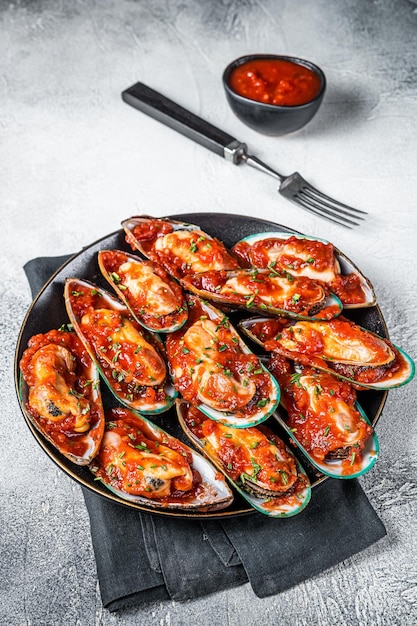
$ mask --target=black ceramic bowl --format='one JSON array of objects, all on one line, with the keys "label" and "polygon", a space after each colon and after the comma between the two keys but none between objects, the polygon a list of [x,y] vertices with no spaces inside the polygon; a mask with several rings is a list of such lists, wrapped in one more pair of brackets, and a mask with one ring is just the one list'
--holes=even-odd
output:
[{"label": "black ceramic bowl", "polygon": [[[253,129],[264,134],[278,136],[299,130],[313,118],[320,106],[325,92],[326,80],[324,73],[318,66],[306,60],[295,57],[269,54],[253,54],[240,57],[229,64],[223,74],[223,83],[227,99],[233,111],[240,120]],[[239,94],[230,86],[230,79],[234,69],[252,60],[279,60],[288,61],[314,72],[319,79],[320,85],[318,93],[304,104],[290,105],[285,106],[261,102]]]}]

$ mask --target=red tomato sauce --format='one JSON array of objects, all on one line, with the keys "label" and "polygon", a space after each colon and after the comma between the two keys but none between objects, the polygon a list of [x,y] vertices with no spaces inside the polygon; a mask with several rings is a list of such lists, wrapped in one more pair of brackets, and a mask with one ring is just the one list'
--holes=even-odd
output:
[{"label": "red tomato sauce", "polygon": [[224,402],[225,410],[232,411],[236,417],[245,417],[255,414],[260,408],[268,403],[272,387],[272,383],[269,374],[261,367],[258,357],[251,353],[243,353],[236,335],[231,331],[229,322],[226,316],[218,318],[215,339],[201,351],[192,349],[192,346],[184,347],[183,337],[189,328],[200,320],[208,318],[199,301],[195,296],[188,296],[189,315],[187,323],[179,330],[169,335],[166,341],[166,349],[172,372],[182,372],[175,376],[174,383],[175,387],[187,401],[196,404],[200,403],[198,396],[200,382],[195,373],[202,367],[210,369],[210,375],[219,370],[223,370],[228,377],[237,377],[243,373],[248,380],[253,381],[256,387],[256,392],[250,401],[243,407],[240,403],[240,399],[237,391],[229,394],[227,398],[223,400],[222,389],[217,390],[214,384],[210,389],[210,396],[220,402]]},{"label": "red tomato sauce", "polygon": [[162,236],[173,231],[173,226],[168,222],[164,220],[154,219],[150,219],[148,220],[136,225],[133,230],[133,238],[126,234],[126,239],[127,243],[136,249],[135,245],[135,239],[143,243],[147,242],[152,243],[158,236]]},{"label": "red tomato sauce", "polygon": [[[149,403],[164,401],[166,397],[162,385],[154,385],[150,379],[148,385],[138,385],[135,381],[135,376],[139,377],[147,359],[155,371],[155,376],[160,373],[160,366],[164,366],[164,361],[158,362],[151,351],[147,350],[137,351],[136,346],[128,341],[119,345],[109,340],[113,332],[122,325],[124,320],[128,320],[137,331],[158,351],[150,334],[143,330],[126,309],[121,311],[113,310],[107,324],[95,325],[82,324],[82,331],[91,348],[95,353],[96,359],[111,388],[124,399],[130,402],[135,402],[139,400]],[[108,301],[94,288],[87,288],[80,291],[74,290],[70,284],[71,305],[74,314],[80,321],[87,313],[93,322],[97,315],[96,309],[109,309]]]},{"label": "red tomato sauce", "polygon": [[[292,236],[287,239],[281,240],[273,237],[261,240],[256,242],[251,245],[245,241],[239,242],[233,246],[232,251],[239,259],[243,263],[260,268],[273,267],[277,266],[288,271],[294,270],[296,271],[311,264],[317,272],[321,272],[329,268],[333,269],[335,262],[333,245],[316,240],[302,239]],[[293,252],[286,252],[289,248]]]},{"label": "red tomato sauce", "polygon": [[[189,502],[199,498],[199,494],[205,493],[201,475],[192,466],[192,456],[188,448],[183,445],[180,441],[162,432],[158,435],[151,431],[146,423],[127,409],[117,408],[106,413],[106,430],[114,432],[120,437],[120,444],[116,451],[110,446],[102,445],[100,451],[95,460],[94,473],[104,482],[127,493],[157,500],[166,505],[177,502]],[[161,456],[161,465],[169,464],[170,460],[164,457],[164,446],[179,453],[174,458],[174,463],[180,467],[190,467],[192,474],[192,484],[180,476],[172,478],[170,494],[162,497],[148,488],[145,478],[141,477],[140,456],[135,457],[135,448],[152,453],[156,457]]]},{"label": "red tomato sauce", "polygon": [[[314,272],[327,272],[327,276],[335,276],[334,280],[326,281],[332,292],[339,297],[344,305],[359,304],[367,300],[359,275],[353,274],[341,275],[337,267],[333,245],[316,240],[302,239],[293,236],[285,240],[274,238],[269,238],[258,241],[251,245],[244,241],[239,242],[232,247],[232,252],[239,260],[242,267],[273,268],[277,270],[281,269],[291,274],[297,274],[310,265]],[[316,276],[315,280],[320,280],[320,276]]]},{"label": "red tomato sauce", "polygon": [[250,99],[268,104],[282,106],[296,106],[305,104],[311,101],[319,94],[322,84],[320,77],[317,73],[303,65],[282,59],[254,59],[235,68],[231,73],[229,80],[230,87],[238,94]]},{"label": "red tomato sauce", "polygon": [[[332,458],[336,453],[339,458],[344,459],[343,466],[343,474],[352,474],[360,468],[362,459],[362,452],[369,437],[372,433],[372,428],[363,418],[355,406],[356,398],[356,393],[349,383],[342,381],[327,373],[319,373],[308,367],[303,370],[302,375],[294,374],[288,362],[279,356],[272,355],[268,367],[280,384],[282,393],[282,399],[288,414],[287,423],[300,443],[314,459],[320,462]],[[346,412],[346,425],[343,431],[336,426],[335,419],[340,401],[344,403],[349,409],[349,419]],[[313,405],[308,390],[304,387],[302,376],[313,377],[315,386],[315,399]],[[356,433],[356,443],[348,443],[349,435],[352,431]]]},{"label": "red tomato sauce", "polygon": [[[242,443],[238,445],[227,438],[227,433],[219,438],[220,448],[215,450],[210,447],[211,452],[226,474],[235,482],[240,482],[240,476],[252,462],[256,462],[257,470],[257,479],[269,485],[269,489],[277,492],[276,497],[267,498],[271,511],[278,503],[295,504],[300,502],[297,497],[309,483],[307,477],[302,474],[293,475],[296,471],[294,459],[288,452],[283,442],[275,433],[262,425],[254,428],[239,430],[242,435]],[[183,412],[184,421],[191,432],[201,440],[220,429],[219,425],[205,416],[195,407],[189,405]],[[258,445],[248,449],[244,442],[245,432],[257,433],[259,437]],[[269,447],[270,443],[274,444],[279,450],[285,460],[281,461],[271,456]]]},{"label": "red tomato sauce", "polygon": [[[236,259],[229,254],[224,244],[216,238],[212,238],[198,230],[189,232],[189,236],[185,239],[175,235],[175,232],[182,233],[181,229],[174,229],[170,223],[163,220],[152,219],[145,223],[136,225],[131,234],[126,236],[126,240],[133,249],[138,249],[139,245],[135,243],[135,239],[139,242],[144,254],[153,261],[160,264],[171,275],[178,279],[188,274],[192,274],[196,271],[207,271],[211,269],[234,269],[238,267]],[[157,239],[168,234],[173,234],[170,246],[166,246],[162,249],[156,249],[155,244]]]},{"label": "red tomato sauce", "polygon": [[392,348],[396,357],[390,364],[374,367],[361,366],[354,367],[344,364],[336,363],[332,363],[332,368],[338,373],[360,383],[369,384],[375,383],[382,380],[387,381],[395,375],[407,367],[406,362],[396,348],[386,340],[385,340]]},{"label": "red tomato sauce", "polygon": [[344,305],[360,304],[366,301],[366,296],[359,276],[355,274],[350,274],[346,275],[338,275],[331,285],[331,289],[334,294],[338,296]]},{"label": "red tomato sauce", "polygon": [[[238,445],[225,436],[220,435],[220,448],[215,451],[226,472],[234,481],[238,481],[242,473],[246,472],[246,468],[251,465],[252,461],[256,462],[258,469],[255,479],[268,485],[269,489],[279,492],[286,491],[288,481],[294,481],[295,465],[293,457],[288,454],[282,441],[270,430],[261,431],[263,427],[247,429],[254,433],[258,433],[259,438],[256,442],[256,446],[249,450],[243,438],[242,443]],[[207,419],[202,426],[203,435],[207,437],[213,432],[220,430],[217,423]],[[283,456],[284,460],[280,460],[271,454],[270,447],[270,441],[274,444]]]},{"label": "red tomato sauce", "polygon": [[33,369],[33,357],[39,349],[50,344],[56,344],[69,350],[74,358],[76,365],[74,372],[68,372],[66,376],[67,382],[74,393],[84,397],[90,402],[90,413],[89,417],[90,429],[84,433],[73,432],[75,417],[71,415],[57,421],[51,421],[42,416],[29,403],[25,404],[27,410],[36,422],[43,433],[53,441],[59,450],[70,453],[76,456],[83,456],[91,444],[86,438],[97,440],[101,435],[101,430],[98,426],[101,419],[102,411],[101,404],[93,400],[93,384],[97,384],[97,381],[92,381],[87,378],[87,370],[91,365],[91,360],[81,342],[74,333],[54,329],[45,334],[37,334],[29,339],[28,346],[21,359],[20,366],[23,377],[29,387],[33,387],[37,382]]},{"label": "red tomato sauce", "polygon": [[[264,343],[268,341],[273,341],[281,333],[283,329],[291,323],[290,321],[283,318],[270,318],[260,321],[254,321],[247,327],[248,331],[254,335],[260,342]],[[266,349],[273,350],[275,346],[275,343],[273,347]]]},{"label": "red tomato sauce", "polygon": [[[287,272],[281,272],[255,269],[251,271],[244,270],[231,276],[227,272],[221,271],[203,272],[185,279],[185,285],[192,284],[195,288],[204,292],[211,294],[218,294],[225,304],[233,304],[249,309],[253,307],[260,309],[266,309],[266,304],[270,307],[306,315],[317,308],[321,307],[326,291],[319,282],[303,277],[294,277]],[[230,277],[233,282],[233,289],[228,287]],[[239,291],[234,291],[235,285],[239,285]]]},{"label": "red tomato sauce", "polygon": [[[383,347],[384,343],[390,347],[394,355],[394,359],[387,364],[374,366],[370,365],[353,365],[341,363],[331,360],[326,361],[322,357],[324,345],[322,333],[314,328],[308,328],[308,332],[300,332],[295,325],[279,329],[275,320],[267,320],[255,323],[248,329],[263,343],[263,347],[268,351],[277,351],[284,356],[303,365],[329,369],[334,371],[354,381],[366,384],[371,384],[383,380],[388,380],[393,376],[407,369],[407,364],[403,356],[390,341],[384,338],[379,338],[383,343],[379,344],[373,334],[365,331],[351,321],[339,316],[338,318],[327,322],[329,329],[334,328],[340,342],[356,339],[375,351],[376,357],[380,354],[382,359],[385,353]],[[297,341],[296,350],[288,350],[281,342],[282,338],[289,338]]]},{"label": "red tomato sauce", "polygon": [[[138,275],[140,276],[140,266],[146,266],[152,269],[153,274],[146,274],[147,278],[140,278],[140,289],[132,293],[129,284],[130,275],[120,271],[120,267],[124,264],[132,261],[131,257],[118,250],[108,250],[101,253],[101,261],[109,277],[118,289],[123,292],[123,296],[135,315],[142,320],[144,324],[156,331],[163,329],[167,326],[179,323],[186,318],[186,312],[182,288],[166,274],[163,268],[149,261],[142,261],[136,266],[139,270]],[[172,312],[165,314],[155,314],[152,310],[152,300],[149,300],[149,292],[152,292],[152,280],[158,276],[168,287],[162,295],[172,306]]]}]

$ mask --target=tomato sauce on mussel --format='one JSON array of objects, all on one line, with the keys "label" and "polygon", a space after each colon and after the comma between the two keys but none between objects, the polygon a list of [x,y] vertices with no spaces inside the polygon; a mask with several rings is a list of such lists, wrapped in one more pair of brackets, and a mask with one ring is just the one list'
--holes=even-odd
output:
[{"label": "tomato sauce on mussel", "polygon": [[295,277],[287,272],[265,269],[252,268],[229,271],[214,271],[204,272],[184,277],[181,282],[186,289],[195,293],[202,297],[228,306],[280,315],[285,315],[297,317],[312,317],[317,315],[321,318],[331,318],[340,313],[342,306],[335,298],[329,298],[329,292],[323,284],[306,277]]},{"label": "tomato sauce on mussel", "polygon": [[295,369],[293,363],[273,352],[268,363],[268,368],[277,379],[281,387],[283,405],[288,415],[286,423],[297,440],[312,458],[319,462],[342,460],[344,475],[356,473],[362,465],[362,454],[368,439],[373,434],[373,429],[358,409],[356,403],[356,393],[351,384],[325,372],[321,372],[309,367]]},{"label": "tomato sauce on mussel", "polygon": [[301,511],[310,500],[310,486],[308,478],[298,462],[276,433],[263,425],[244,429],[235,429],[208,419],[195,407],[182,401],[176,405],[181,425],[188,436],[216,465],[255,509],[262,513],[276,517],[293,515]]},{"label": "tomato sauce on mussel", "polygon": [[234,498],[223,477],[219,478],[213,467],[203,458],[179,440],[129,409],[119,407],[107,411],[105,434],[98,454],[90,465],[91,471],[107,488],[123,498],[139,504],[147,503],[149,506],[170,509],[184,509],[191,511],[218,510],[230,505]]},{"label": "tomato sauce on mussel", "polygon": [[292,322],[288,320],[284,322],[259,317],[243,320],[239,325],[242,332],[261,345],[265,350],[277,352],[287,358],[300,364],[322,370],[349,381],[357,388],[388,389],[404,385],[413,378],[415,368],[412,359],[402,350],[389,341],[361,327],[344,317],[340,316],[331,320],[312,320]]},{"label": "tomato sauce on mussel", "polygon": [[172,276],[179,279],[186,275],[209,270],[235,269],[239,266],[237,260],[229,254],[223,242],[203,232],[195,225],[163,219],[140,217],[134,217],[121,223],[126,233],[126,240],[133,249],[142,252],[146,257],[159,264]]},{"label": "tomato sauce on mussel", "polygon": [[104,419],[99,386],[98,373],[88,353],[75,333],[56,329],[43,334],[37,334],[30,339],[20,362],[20,368],[23,380],[27,387],[22,390],[25,397],[25,409],[33,424],[58,450],[77,464],[86,464],[94,456],[103,434]]},{"label": "tomato sauce on mussel", "polygon": [[166,343],[166,349],[175,387],[188,402],[201,406],[201,410],[214,419],[234,420],[236,427],[243,427],[265,420],[277,406],[279,398],[279,389],[275,380],[261,364],[257,356],[250,352],[234,329],[225,315],[207,303],[202,302],[198,297],[188,294],[187,298],[189,313],[188,321],[180,330],[168,335]]},{"label": "tomato sauce on mussel", "polygon": [[109,293],[88,282],[77,279],[67,279],[65,287],[65,296],[67,311],[76,331],[98,366],[110,389],[121,402],[134,409],[149,413],[156,413],[166,410],[172,405],[175,394],[168,380],[168,375],[163,353],[163,345],[156,335],[148,332],[138,324],[126,307]]},{"label": "tomato sauce on mussel", "polygon": [[187,319],[187,309],[182,290],[179,284],[169,276],[162,267],[150,261],[145,261],[134,256],[118,250],[103,250],[98,253],[98,261],[101,272],[108,282],[112,285],[120,299],[124,302],[138,322],[153,332],[172,332],[180,327]]},{"label": "tomato sauce on mussel", "polygon": [[[336,251],[332,243],[300,236],[290,235],[283,233],[266,233],[247,237],[233,246],[232,251],[243,267],[269,268],[278,271],[284,271],[295,276],[303,276],[326,284],[332,293],[339,297],[345,307],[352,308],[375,305],[375,297],[371,284],[353,265],[344,255]],[[342,273],[341,262],[344,266]]]}]

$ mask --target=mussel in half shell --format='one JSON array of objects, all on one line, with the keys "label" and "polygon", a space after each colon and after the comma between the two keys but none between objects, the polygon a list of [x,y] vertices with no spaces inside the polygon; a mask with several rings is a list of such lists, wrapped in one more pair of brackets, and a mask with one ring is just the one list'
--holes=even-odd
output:
[{"label": "mussel in half shell", "polygon": [[125,306],[108,292],[87,281],[68,277],[64,290],[67,312],[76,332],[95,361],[105,381],[118,400],[130,408],[137,410],[145,414],[155,414],[169,409],[177,395],[169,381],[167,369],[163,354],[163,344],[156,335],[148,332],[139,325]]},{"label": "mussel in half shell", "polygon": [[185,323],[188,313],[182,290],[178,283],[168,276],[163,268],[149,261],[145,261],[134,256],[118,250],[101,250],[98,254],[98,261],[101,272],[106,279],[113,287],[121,301],[127,306],[134,317],[142,326],[154,332],[173,332],[179,328]]},{"label": "mussel in half shell", "polygon": [[235,489],[259,512],[274,517],[288,517],[299,513],[308,503],[311,493],[309,480],[299,463],[277,435],[263,425],[255,428],[239,429],[232,428],[209,419],[196,408],[183,401],[177,401],[177,410],[181,427],[188,436],[220,470],[228,479]]},{"label": "mussel in half shell", "polygon": [[44,334],[38,334],[31,338],[20,362],[21,377],[20,382],[20,399],[26,415],[35,428],[66,457],[78,465],[87,465],[97,452],[104,430],[104,416],[100,392],[98,370],[81,342],[75,333],[62,330],[52,330]]},{"label": "mussel in half shell", "polygon": [[179,279],[186,275],[211,270],[227,270],[239,268],[237,260],[231,256],[222,242],[201,231],[199,227],[195,225],[167,219],[161,219],[142,216],[143,217],[133,217],[122,222],[122,226],[126,233],[126,240],[133,250],[138,250],[146,257],[159,264],[172,276]]},{"label": "mussel in half shell", "polygon": [[370,282],[344,254],[327,241],[278,231],[261,233],[248,236],[233,246],[232,251],[243,267],[269,268],[284,271],[294,276],[304,276],[328,285],[330,291],[337,295],[343,304],[344,308],[361,308],[375,305],[376,300],[373,288]]},{"label": "mussel in half shell", "polygon": [[244,320],[239,325],[242,331],[269,351],[275,351],[287,358],[306,366],[310,366],[322,371],[328,372],[351,383],[356,387],[363,388],[386,390],[404,385],[413,378],[415,370],[414,362],[407,354],[388,340],[373,333],[341,316],[332,320],[301,321],[279,325],[276,320],[264,318],[255,318]]},{"label": "mussel in half shell", "polygon": [[249,270],[243,269],[228,271],[211,271],[185,276],[181,282],[184,288],[195,293],[204,299],[208,299],[222,305],[278,315],[284,315],[298,319],[322,318],[330,319],[340,314],[343,308],[341,302],[320,283],[309,278],[301,277],[297,278],[286,272],[267,269],[263,270],[253,268]]},{"label": "mussel in half shell", "polygon": [[101,482],[111,491],[125,500],[155,508],[172,509],[179,509],[189,512],[203,512],[223,509],[232,503],[233,495],[224,480],[210,463],[200,455],[178,440],[142,417],[125,408],[115,408],[106,413],[106,428],[100,449],[96,457],[90,464],[90,469]]},{"label": "mussel in half shell", "polygon": [[273,352],[268,363],[268,368],[278,380],[282,390],[281,403],[285,411],[280,407],[275,416],[314,466],[326,475],[336,478],[354,478],[362,475],[374,466],[378,456],[379,446],[377,438],[363,410],[356,401],[356,393],[350,384],[337,378],[331,374],[320,372],[311,368],[296,367],[287,360]]},{"label": "mussel in half shell", "polygon": [[248,349],[225,315],[212,306],[196,297],[188,293],[187,298],[189,313],[188,321],[180,330],[167,336],[166,349],[175,387],[187,401],[198,406],[208,417],[237,428],[244,428],[258,424],[267,419],[278,405],[280,394],[278,385],[273,377],[254,354]]}]

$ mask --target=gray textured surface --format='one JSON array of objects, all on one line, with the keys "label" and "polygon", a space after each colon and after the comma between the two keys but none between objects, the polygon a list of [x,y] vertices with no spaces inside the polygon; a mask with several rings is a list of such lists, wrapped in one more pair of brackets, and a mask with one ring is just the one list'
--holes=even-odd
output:
[{"label": "gray textured surface", "polygon": [[[219,211],[264,217],[333,241],[360,265],[373,282],[393,340],[416,356],[416,288],[417,180],[415,175],[417,124],[417,6],[408,0],[284,2],[280,0],[135,2],[129,1],[0,1],[0,176],[2,297],[0,306],[1,488],[0,526],[1,530],[0,623],[9,626],[34,625],[217,625],[270,624],[297,625],[415,624],[417,619],[416,516],[417,508],[415,400],[416,384],[391,392],[378,428],[382,453],[375,469],[360,481],[388,531],[387,537],[361,554],[279,596],[258,600],[248,585],[185,604],[166,602],[111,615],[101,607],[86,511],[79,488],[50,462],[34,441],[21,416],[13,387],[13,358],[15,342],[31,297],[21,266],[33,256],[66,254],[118,228],[121,219],[138,212],[162,214],[195,211]],[[273,165],[287,173],[297,169],[330,194],[369,211],[370,216],[361,228],[350,233],[301,211],[277,195],[274,182],[244,167],[235,167],[121,103],[120,91],[140,79],[242,139]],[[328,78],[328,90],[322,109],[310,125],[299,133],[278,139],[263,137],[243,127],[226,106],[220,79],[223,68],[233,58],[250,51],[284,53],[307,57],[322,66]]]}]

